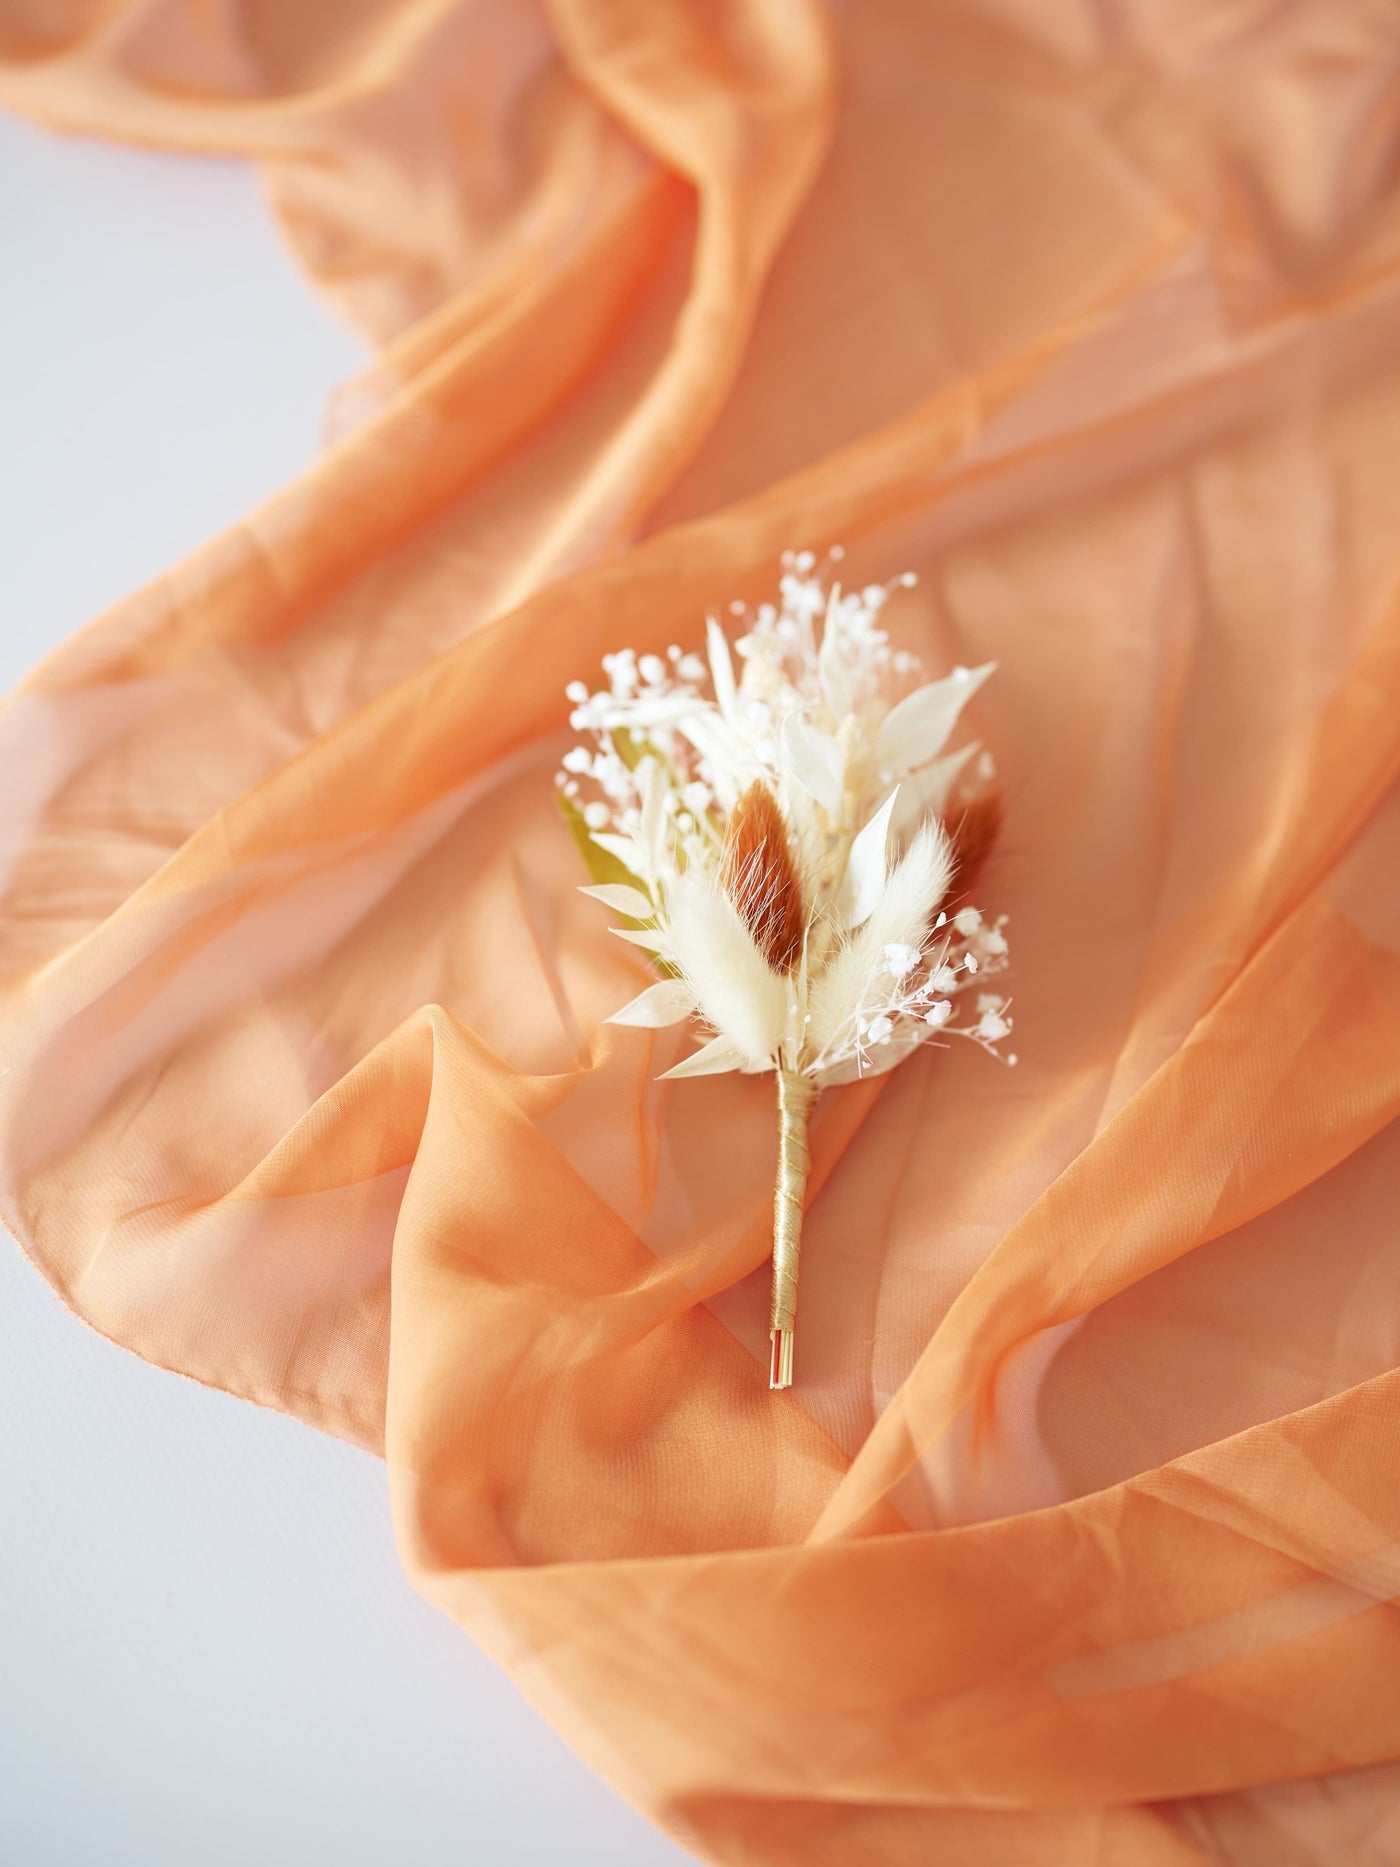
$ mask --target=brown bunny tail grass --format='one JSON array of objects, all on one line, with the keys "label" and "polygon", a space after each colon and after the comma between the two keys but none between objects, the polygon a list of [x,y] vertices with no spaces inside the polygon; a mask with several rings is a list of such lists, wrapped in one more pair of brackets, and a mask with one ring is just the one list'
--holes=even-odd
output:
[{"label": "brown bunny tail grass", "polygon": [[801,884],[782,814],[772,793],[762,781],[755,781],[743,794],[728,818],[719,880],[770,966],[781,975],[792,971],[800,954],[805,930],[805,906]]},{"label": "brown bunny tail grass", "polygon": [[943,826],[951,844],[953,867],[945,899],[961,899],[975,886],[999,838],[1003,821],[1003,800],[1000,791],[991,790],[973,798],[958,816],[943,818]]}]

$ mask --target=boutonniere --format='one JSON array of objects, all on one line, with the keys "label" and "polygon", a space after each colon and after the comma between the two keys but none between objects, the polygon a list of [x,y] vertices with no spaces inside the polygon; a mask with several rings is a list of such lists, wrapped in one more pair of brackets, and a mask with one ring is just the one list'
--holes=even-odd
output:
[{"label": "boutonniere", "polygon": [[785,553],[777,603],[732,607],[735,641],[710,617],[704,657],[672,645],[664,657],[623,648],[603,658],[606,687],[570,683],[571,726],[589,739],[567,753],[557,780],[560,800],[594,880],[585,891],[622,919],[612,931],[647,954],[660,977],[609,1021],[652,1029],[690,1022],[701,1042],[665,1075],[674,1079],[721,1072],[771,1073],[776,1079],[779,1149],[774,1215],[770,1386],[791,1386],[810,1111],[822,1089],[891,1070],[926,1043],[958,1035],[1014,1065],[999,1047],[1012,1030],[1007,999],[989,984],[1009,963],[1004,916],[990,921],[966,898],[1001,824],[991,756],[974,741],[945,751],[965,705],[995,669],[991,663],[928,680],[917,657],[894,646],[881,620],[888,600],[912,576],[846,593],[833,579],[840,552],[819,567],[810,552]]}]

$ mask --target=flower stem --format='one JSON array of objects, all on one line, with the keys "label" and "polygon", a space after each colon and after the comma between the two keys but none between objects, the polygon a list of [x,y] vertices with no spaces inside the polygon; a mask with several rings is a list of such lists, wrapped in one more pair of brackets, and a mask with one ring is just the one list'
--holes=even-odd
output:
[{"label": "flower stem", "polygon": [[776,1072],[779,1116],[779,1156],[775,1192],[772,1267],[770,1390],[784,1389],[792,1385],[799,1257],[806,1185],[810,1164],[808,1124],[816,1089],[810,1076],[781,1068]]}]

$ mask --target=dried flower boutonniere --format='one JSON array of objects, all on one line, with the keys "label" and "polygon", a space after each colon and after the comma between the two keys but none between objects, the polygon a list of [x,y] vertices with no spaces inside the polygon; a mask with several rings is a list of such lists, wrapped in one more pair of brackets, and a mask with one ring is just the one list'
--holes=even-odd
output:
[{"label": "dried flower boutonniere", "polygon": [[[944,753],[962,710],[995,664],[924,681],[919,659],[893,646],[880,618],[890,594],[913,577],[845,594],[808,552],[785,554],[779,603],[732,610],[742,632],[732,646],[712,617],[705,658],[672,646],[664,658],[623,649],[604,658],[605,689],[570,683],[571,724],[593,740],[567,753],[558,780],[561,801],[595,881],[586,891],[625,921],[613,931],[648,954],[663,977],[612,1016],[613,1023],[659,1028],[693,1019],[706,1040],[665,1075],[674,1078],[728,1071],[773,1072],[778,1089],[779,1155],[774,1224],[770,1386],[791,1385],[799,1252],[812,1103],[823,1088],[891,1070],[928,1039],[959,1034],[996,1055],[1011,1026],[1007,1001],[986,984],[1008,964],[1003,918],[989,923],[965,897],[1000,827],[991,760],[975,743]],[[957,1000],[974,989],[976,1014],[959,1017]]]}]

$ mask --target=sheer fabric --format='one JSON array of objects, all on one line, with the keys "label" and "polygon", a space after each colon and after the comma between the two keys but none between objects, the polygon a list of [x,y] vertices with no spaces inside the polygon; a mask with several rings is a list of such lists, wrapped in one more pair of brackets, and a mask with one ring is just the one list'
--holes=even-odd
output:
[{"label": "sheer fabric", "polygon": [[[1400,1860],[1400,1309],[1393,1241],[1400,1190],[1400,186],[1400,43],[1392,10],[1363,1],[1029,0],[452,0],[2,0],[0,102],[61,129],[251,157],[311,277],[378,345],[317,468],[53,655],[1,714],[0,1125],[4,1217],[72,1308],[137,1353],[383,1452],[404,1565],[610,1779],[707,1860],[755,1865],[1377,1867]],[[615,648],[694,643],[707,609],[768,592],[783,548],[840,542],[861,581],[916,570],[894,626],[932,664],[999,662],[974,711],[1005,775],[1009,823],[981,894],[1013,919],[1018,1069],[943,1050],[820,1104],[796,1389],[767,1392],[765,1268],[775,1138],[768,1086],[730,1078],[662,1086],[656,1038],[601,1022],[643,979],[588,902],[551,792],[571,680]]]}]

